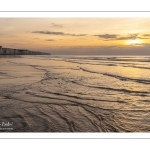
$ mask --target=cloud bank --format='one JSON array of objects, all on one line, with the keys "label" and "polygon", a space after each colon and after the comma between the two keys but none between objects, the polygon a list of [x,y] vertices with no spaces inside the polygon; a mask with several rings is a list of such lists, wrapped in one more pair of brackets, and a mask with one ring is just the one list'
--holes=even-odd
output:
[{"label": "cloud bank", "polygon": [[144,56],[150,55],[150,44],[142,44],[144,45],[134,46],[133,45],[127,46],[96,46],[82,46],[66,47],[49,47],[49,50],[46,51],[49,52],[54,55],[85,55],[146,55]]},{"label": "cloud bank", "polygon": [[86,34],[73,34],[61,32],[60,32],[46,31],[42,30],[40,31],[32,31],[32,33],[41,34],[51,35],[55,35],[68,36],[86,36]]},{"label": "cloud bank", "polygon": [[143,34],[143,36],[139,36],[141,35],[138,33],[134,34],[129,34],[125,36],[123,36],[115,34],[107,34],[93,35],[99,37],[100,39],[109,41],[110,40],[128,40],[143,39],[149,39],[148,36],[150,36],[150,34]]}]

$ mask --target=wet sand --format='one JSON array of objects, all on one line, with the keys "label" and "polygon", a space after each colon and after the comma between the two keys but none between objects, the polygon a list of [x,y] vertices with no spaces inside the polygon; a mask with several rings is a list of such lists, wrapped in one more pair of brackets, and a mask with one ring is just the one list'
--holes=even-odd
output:
[{"label": "wet sand", "polygon": [[[76,57],[78,58],[52,57],[40,56],[36,57],[32,56],[25,56],[14,58],[7,56],[0,59],[0,132],[148,132],[150,129],[150,107],[149,78],[148,74],[149,70],[144,68],[148,67],[146,62],[143,67],[144,62],[140,63],[140,62],[137,63],[126,60],[116,60],[116,58],[107,59],[99,58],[84,58]],[[143,78],[139,78],[140,73],[141,74]]]}]

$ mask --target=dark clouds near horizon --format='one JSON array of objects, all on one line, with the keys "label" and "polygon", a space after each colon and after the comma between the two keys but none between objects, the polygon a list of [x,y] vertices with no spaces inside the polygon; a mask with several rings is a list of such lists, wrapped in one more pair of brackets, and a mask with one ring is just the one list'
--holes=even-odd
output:
[{"label": "dark clouds near horizon", "polygon": [[[119,46],[120,45],[112,46],[77,46],[71,47],[67,46],[57,47],[52,47],[46,48],[46,51],[49,52],[54,55],[95,55],[150,55],[150,44],[144,43],[137,43],[129,45],[125,45]],[[37,34],[51,35],[68,36],[75,36],[81,38],[87,38],[87,36],[95,36],[95,38],[100,38],[98,39],[106,41],[117,40],[127,40],[146,39],[150,39],[150,34],[135,33],[121,34],[107,34],[109,33],[103,34],[88,35],[86,34],[76,34],[70,33],[60,32],[45,30],[36,30],[38,31],[33,31],[30,33]],[[53,39],[45,39],[45,41],[56,41]]]},{"label": "dark clouds near horizon", "polygon": [[51,35],[55,35],[68,36],[86,36],[86,34],[73,34],[61,32],[57,32],[49,31],[42,30],[40,31],[32,31],[32,33],[41,34]]},{"label": "dark clouds near horizon", "polygon": [[146,44],[146,43],[142,45],[132,46],[134,45],[124,46],[81,46],[67,47],[63,46],[59,48],[56,49],[52,47],[49,47],[48,53],[49,52],[53,55],[84,55],[146,55],[146,56],[150,55],[150,44]]},{"label": "dark clouds near horizon", "polygon": [[110,40],[128,40],[143,39],[150,39],[148,38],[147,38],[150,34],[143,34],[144,37],[139,36],[139,33],[135,33],[137,34],[128,34],[127,36],[123,36],[115,34],[107,34],[93,35],[99,37],[100,39],[109,41]]}]

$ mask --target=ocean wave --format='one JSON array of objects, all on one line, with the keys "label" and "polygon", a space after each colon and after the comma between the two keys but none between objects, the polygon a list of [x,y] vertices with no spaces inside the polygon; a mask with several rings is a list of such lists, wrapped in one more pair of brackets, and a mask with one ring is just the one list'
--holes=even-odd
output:
[{"label": "ocean wave", "polygon": [[111,77],[116,78],[122,81],[131,81],[145,84],[150,84],[150,80],[140,79],[130,78],[126,77],[113,74],[100,72],[94,71],[81,67],[80,68],[80,69],[86,72],[99,74],[103,74],[102,75]]}]

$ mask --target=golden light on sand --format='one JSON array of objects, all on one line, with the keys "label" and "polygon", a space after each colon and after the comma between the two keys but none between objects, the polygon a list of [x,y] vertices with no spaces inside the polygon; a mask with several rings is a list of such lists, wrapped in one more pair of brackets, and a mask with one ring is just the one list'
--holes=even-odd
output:
[{"label": "golden light on sand", "polygon": [[127,45],[136,45],[141,44],[141,40],[137,39],[133,39],[135,40],[129,40],[127,41]]}]

